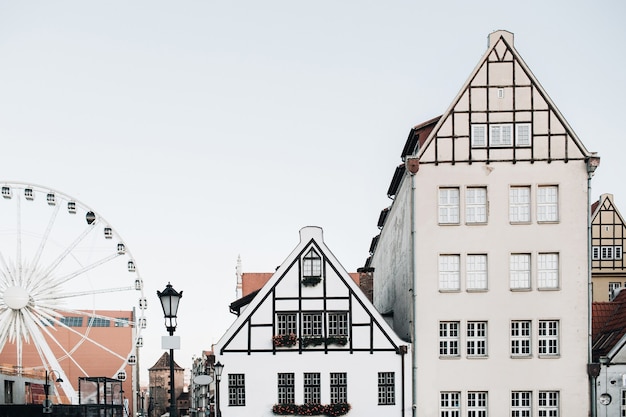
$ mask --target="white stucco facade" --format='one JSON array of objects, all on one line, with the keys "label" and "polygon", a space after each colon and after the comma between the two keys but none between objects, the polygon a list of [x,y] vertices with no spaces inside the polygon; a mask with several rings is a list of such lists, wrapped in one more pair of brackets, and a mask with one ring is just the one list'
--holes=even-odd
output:
[{"label": "white stucco facade", "polygon": [[[460,92],[415,154],[406,156],[407,170],[399,187],[369,265],[374,267],[374,303],[381,312],[393,311],[395,331],[405,339],[415,330],[414,396],[417,416],[449,415],[441,412],[460,410],[460,415],[467,415],[468,409],[484,411],[489,415],[505,416],[521,409],[533,416],[552,408],[564,416],[588,416],[589,388],[587,373],[589,315],[587,237],[588,201],[588,161],[591,157],[513,47],[513,34],[503,31],[491,33],[489,48]],[[523,210],[529,210],[527,221],[511,215],[519,188],[528,193]],[[528,335],[520,338],[530,345],[526,353],[515,352],[512,346],[517,326],[527,326]],[[528,285],[512,284],[518,259],[527,260]],[[479,273],[486,277],[486,286],[470,282],[476,271],[469,261],[479,259],[486,261]],[[547,188],[558,196],[549,205],[558,212],[546,221],[544,202]],[[470,211],[478,207],[486,212],[484,220],[476,221]],[[556,270],[545,271],[544,259],[557,260]],[[471,196],[478,188],[486,200],[477,204]],[[555,327],[548,338],[543,332],[549,326]],[[518,126],[527,130],[531,137],[524,136]],[[457,218],[450,220],[449,213],[455,210]],[[459,264],[442,266],[451,259]],[[546,284],[546,275],[557,280]],[[443,202],[445,195],[457,196]],[[495,138],[495,128],[503,135]],[[483,331],[477,336],[476,325]],[[557,345],[545,348],[544,343]]]}]

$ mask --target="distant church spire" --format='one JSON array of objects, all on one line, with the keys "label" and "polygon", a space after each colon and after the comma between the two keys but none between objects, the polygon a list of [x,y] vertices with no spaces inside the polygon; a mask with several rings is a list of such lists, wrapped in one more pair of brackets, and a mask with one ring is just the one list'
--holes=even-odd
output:
[{"label": "distant church spire", "polygon": [[239,254],[238,256],[236,270],[237,283],[236,286],[236,299],[238,299],[242,297],[242,267],[241,258]]}]

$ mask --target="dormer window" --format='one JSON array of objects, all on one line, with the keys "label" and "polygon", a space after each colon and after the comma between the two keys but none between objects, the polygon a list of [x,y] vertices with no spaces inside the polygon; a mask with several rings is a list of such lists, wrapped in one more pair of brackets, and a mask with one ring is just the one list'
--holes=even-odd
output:
[{"label": "dormer window", "polygon": [[310,249],[306,254],[303,259],[303,278],[312,277],[321,277],[321,257],[314,249]]}]

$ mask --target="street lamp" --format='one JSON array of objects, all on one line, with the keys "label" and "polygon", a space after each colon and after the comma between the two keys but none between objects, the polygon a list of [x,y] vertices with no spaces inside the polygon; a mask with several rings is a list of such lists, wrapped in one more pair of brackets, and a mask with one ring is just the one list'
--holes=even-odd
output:
[{"label": "street lamp", "polygon": [[[49,372],[47,369],[45,372],[45,381],[44,388],[45,400],[43,406],[43,413],[46,414],[51,414],[52,412],[52,403],[49,397],[50,384],[49,377]],[[64,381],[59,377],[57,377],[56,382],[58,383]]]},{"label": "street lamp", "polygon": [[[182,297],[182,290],[180,293],[175,290],[169,282],[163,292],[157,291],[157,296],[159,297],[162,307],[164,315],[166,328],[170,336],[173,336],[177,323],[177,313],[179,302]],[[177,415],[175,400],[174,367],[174,349],[170,346],[170,406],[170,417],[176,417]]]},{"label": "street lamp", "polygon": [[214,366],[214,370],[216,382],[216,417],[221,417],[220,402],[219,384],[220,384],[222,372],[224,365],[220,362],[218,361]]}]

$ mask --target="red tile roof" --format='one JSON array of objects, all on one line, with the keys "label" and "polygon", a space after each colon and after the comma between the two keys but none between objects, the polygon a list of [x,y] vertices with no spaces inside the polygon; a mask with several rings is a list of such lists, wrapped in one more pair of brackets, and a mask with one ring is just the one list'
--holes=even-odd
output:
[{"label": "red tile roof", "polygon": [[602,356],[606,356],[609,352],[620,340],[626,333],[626,290],[619,293],[612,302],[597,302],[592,304],[592,324],[593,346],[593,356],[595,361]]}]

